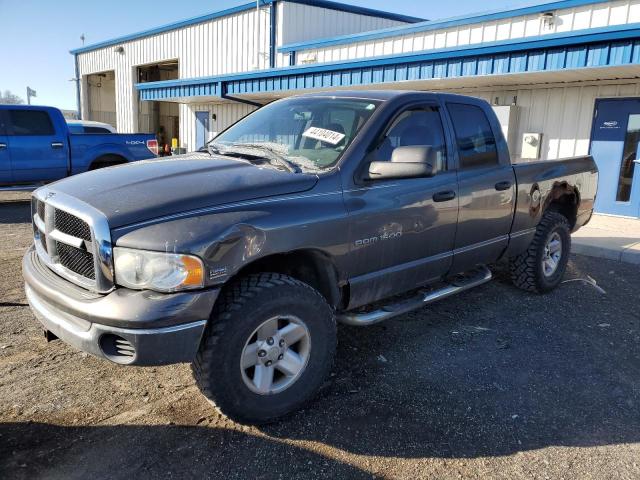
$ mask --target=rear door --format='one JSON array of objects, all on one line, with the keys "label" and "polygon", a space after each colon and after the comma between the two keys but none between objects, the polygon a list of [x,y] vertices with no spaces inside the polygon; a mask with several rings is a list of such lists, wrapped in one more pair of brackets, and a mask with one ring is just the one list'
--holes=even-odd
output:
[{"label": "rear door", "polygon": [[13,179],[11,169],[11,163],[10,152],[8,146],[8,139],[6,135],[5,116],[5,112],[0,109],[0,184],[7,184],[12,183]]},{"label": "rear door", "polygon": [[481,106],[469,103],[448,103],[447,106],[457,147],[458,167],[458,185],[460,201],[458,222],[454,250],[452,273],[459,273],[470,269],[479,264],[485,264],[497,260],[507,246],[512,223],[515,204],[515,175],[508,156],[508,151],[499,124],[490,120]]},{"label": "rear door", "polygon": [[14,183],[27,183],[48,182],[66,177],[69,152],[66,131],[57,132],[54,123],[47,110],[10,108],[6,110],[9,146],[11,151],[11,161]]}]

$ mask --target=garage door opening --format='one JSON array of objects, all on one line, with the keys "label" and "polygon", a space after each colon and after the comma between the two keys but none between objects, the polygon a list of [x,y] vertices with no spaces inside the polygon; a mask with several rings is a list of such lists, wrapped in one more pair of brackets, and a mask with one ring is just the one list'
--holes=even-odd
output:
[{"label": "garage door opening", "polygon": [[[169,153],[173,144],[177,144],[180,135],[179,128],[179,104],[171,102],[147,101],[139,101],[138,131],[155,134],[158,139],[161,154]],[[179,75],[178,64],[177,60],[138,67],[137,76],[138,83],[154,82],[177,79]]]},{"label": "garage door opening", "polygon": [[116,108],[116,101],[115,94],[116,90],[115,79],[115,71],[105,72],[87,75],[85,83],[87,90],[88,120],[106,123],[111,125],[117,129]]}]

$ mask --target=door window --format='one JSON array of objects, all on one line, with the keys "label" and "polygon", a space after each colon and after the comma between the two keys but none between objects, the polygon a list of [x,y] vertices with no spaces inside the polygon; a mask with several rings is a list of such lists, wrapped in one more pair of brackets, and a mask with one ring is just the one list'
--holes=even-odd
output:
[{"label": "door window", "polygon": [[43,111],[29,110],[8,110],[9,121],[12,128],[12,134],[22,136],[39,136],[54,135],[54,130],[50,118],[47,112]]},{"label": "door window", "polygon": [[627,130],[624,143],[623,154],[619,176],[616,200],[620,202],[629,202],[631,198],[633,180],[636,163],[638,159],[637,155],[640,138],[640,114],[631,114],[629,118]]},{"label": "door window", "polygon": [[484,111],[479,107],[467,104],[449,103],[447,107],[453,123],[460,160],[460,168],[465,169],[494,166],[499,163],[495,137]]},{"label": "door window", "polygon": [[375,153],[375,161],[389,161],[395,148],[406,146],[431,146],[435,153],[437,171],[442,171],[446,169],[446,145],[440,113],[436,107],[424,107],[406,110],[394,120]]}]

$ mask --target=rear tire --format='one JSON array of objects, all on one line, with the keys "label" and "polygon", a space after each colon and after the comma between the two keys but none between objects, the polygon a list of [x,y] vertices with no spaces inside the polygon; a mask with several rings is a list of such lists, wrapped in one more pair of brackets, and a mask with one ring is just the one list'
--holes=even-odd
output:
[{"label": "rear tire", "polygon": [[216,304],[196,358],[192,365],[193,374],[202,393],[226,416],[242,423],[260,424],[273,421],[300,408],[314,396],[322,385],[332,366],[336,347],[336,325],[332,309],[318,292],[308,285],[285,275],[270,273],[249,275],[224,288]]},{"label": "rear tire", "polygon": [[538,226],[533,240],[527,250],[521,254],[510,259],[510,271],[513,284],[519,288],[527,291],[539,293],[546,293],[558,287],[565,273],[570,253],[571,245],[570,227],[567,218],[555,211],[548,211],[544,215]]}]

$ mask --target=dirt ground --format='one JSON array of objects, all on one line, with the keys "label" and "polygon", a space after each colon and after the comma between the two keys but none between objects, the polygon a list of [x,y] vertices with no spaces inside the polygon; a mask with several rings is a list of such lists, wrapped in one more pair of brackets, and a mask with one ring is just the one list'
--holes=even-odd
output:
[{"label": "dirt ground", "polygon": [[[530,295],[512,288],[503,273],[488,285],[369,329],[340,328],[337,362],[323,393],[308,408],[277,424],[259,428],[240,426],[220,417],[199,394],[187,365],[153,368],[120,367],[79,352],[58,341],[47,345],[24,299],[20,268],[21,256],[30,243],[29,205],[25,194],[0,194],[0,478],[233,478],[465,478],[640,479],[640,270],[635,266],[577,256],[572,259],[567,281],[558,291],[546,296]],[[592,276],[604,292],[582,281]]]}]

